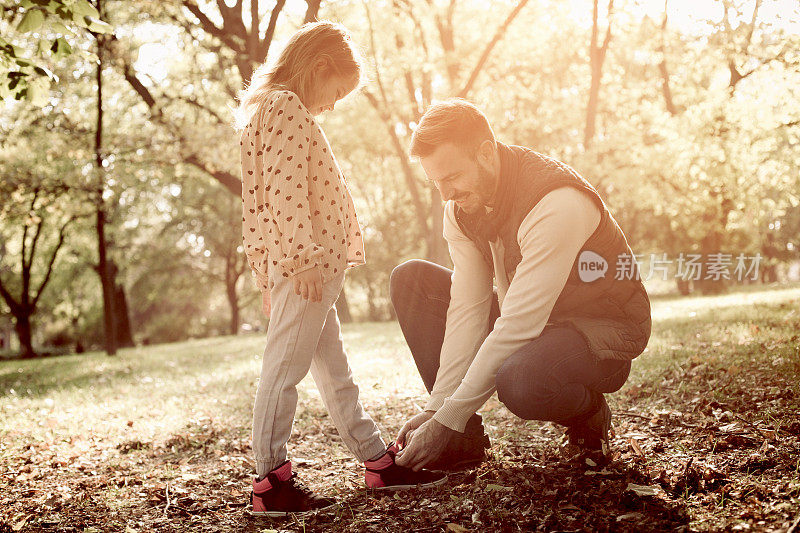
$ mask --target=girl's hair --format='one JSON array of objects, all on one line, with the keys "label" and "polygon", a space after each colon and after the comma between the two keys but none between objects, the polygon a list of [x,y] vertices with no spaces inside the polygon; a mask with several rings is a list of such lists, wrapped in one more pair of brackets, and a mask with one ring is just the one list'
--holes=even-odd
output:
[{"label": "girl's hair", "polygon": [[362,59],[352,41],[349,33],[344,26],[327,20],[304,24],[290,39],[274,64],[264,63],[256,69],[249,84],[239,95],[239,106],[234,111],[234,127],[239,131],[245,128],[259,106],[265,103],[273,90],[288,90],[296,93],[303,103],[308,104],[315,90],[313,69],[320,59],[324,59],[334,74],[357,77],[361,84]]}]

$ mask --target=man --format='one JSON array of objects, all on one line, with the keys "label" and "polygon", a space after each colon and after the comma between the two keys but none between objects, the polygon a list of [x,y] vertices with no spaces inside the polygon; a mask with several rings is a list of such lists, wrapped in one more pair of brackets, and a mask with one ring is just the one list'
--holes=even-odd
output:
[{"label": "man", "polygon": [[418,159],[445,202],[444,232],[454,266],[454,271],[417,259],[398,266],[391,277],[391,297],[403,332],[430,396],[424,411],[405,423],[397,439],[403,447],[396,463],[413,468],[452,469],[481,461],[489,444],[477,411],[495,391],[509,410],[521,418],[552,421],[564,425],[571,444],[582,452],[577,457],[607,460],[611,413],[603,395],[620,389],[630,373],[631,360],[643,352],[651,332],[650,303],[624,235],[596,190],[569,166],[523,147],[505,145],[497,141],[485,116],[473,105],[463,100],[450,100],[428,108],[413,136],[410,153]]}]

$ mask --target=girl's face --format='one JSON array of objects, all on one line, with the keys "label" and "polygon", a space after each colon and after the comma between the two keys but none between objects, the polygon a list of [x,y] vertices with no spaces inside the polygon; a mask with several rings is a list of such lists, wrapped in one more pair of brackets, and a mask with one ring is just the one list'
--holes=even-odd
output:
[{"label": "girl's face", "polygon": [[324,112],[333,110],[336,102],[352,92],[358,83],[358,77],[333,74],[321,74],[318,78],[320,82],[313,95],[309,100],[309,105],[306,106],[312,115],[316,116]]}]

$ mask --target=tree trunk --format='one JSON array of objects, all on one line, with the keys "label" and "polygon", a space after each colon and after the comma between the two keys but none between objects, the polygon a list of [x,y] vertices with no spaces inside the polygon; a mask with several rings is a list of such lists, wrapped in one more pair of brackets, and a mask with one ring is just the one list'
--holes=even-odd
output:
[{"label": "tree trunk", "polygon": [[230,335],[237,335],[240,327],[240,310],[236,288],[235,279],[233,283],[226,283],[226,294],[231,313],[230,317],[229,332]]},{"label": "tree trunk", "polygon": [[104,332],[104,344],[107,355],[115,355],[117,351],[117,334],[113,287],[114,284],[110,274],[109,263],[107,259],[107,245],[105,237],[105,212],[103,206],[98,206],[96,217],[96,230],[98,242],[98,254],[99,258],[97,271],[101,282],[103,298]]},{"label": "tree trunk", "polygon": [[443,227],[444,207],[441,201],[440,195],[436,189],[430,188],[431,202],[431,229],[428,238],[428,250],[427,259],[432,262],[445,266],[449,266],[450,258],[446,242],[443,236]]},{"label": "tree trunk", "polygon": [[125,291],[122,285],[115,283],[114,300],[114,309],[117,327],[116,331],[117,335],[117,345],[120,347],[131,347],[135,346],[133,338]]},{"label": "tree trunk", "polygon": [[665,0],[664,7],[664,11],[661,28],[660,42],[658,49],[661,55],[661,60],[658,66],[662,81],[662,93],[667,111],[673,116],[678,113],[678,109],[674,103],[670,86],[669,73],[666,58],[666,46],[665,46],[667,22],[668,22],[668,0]]},{"label": "tree trunk", "polygon": [[[107,255],[107,245],[105,233],[106,217],[103,194],[104,190],[104,172],[102,152],[103,128],[102,72],[103,66],[103,37],[96,35],[98,61],[96,74],[97,90],[97,120],[95,136],[95,160],[97,171],[97,197],[96,228],[98,243],[98,272],[101,280],[103,299],[105,349],[108,355],[115,355],[117,351],[117,332],[114,299],[114,284]],[[102,0],[97,0],[96,7],[102,13]]]},{"label": "tree trunk", "polygon": [[590,59],[591,76],[590,91],[586,111],[586,120],[584,134],[584,149],[589,147],[595,135],[596,129],[596,117],[598,109],[599,95],[601,84],[603,66],[611,37],[611,17],[613,9],[613,0],[609,0],[608,7],[608,25],[602,45],[598,46],[599,36],[599,0],[593,0],[593,24],[589,51]]},{"label": "tree trunk", "polygon": [[676,278],[676,283],[679,294],[683,296],[688,296],[691,292],[691,281],[686,279]]},{"label": "tree trunk", "polygon": [[240,308],[237,291],[237,285],[240,274],[238,269],[237,261],[238,257],[236,247],[229,249],[225,258],[225,269],[224,276],[226,296],[230,308],[231,316],[230,314],[229,335],[237,335],[240,327]]},{"label": "tree trunk", "polygon": [[[694,287],[700,291],[703,295],[710,295],[721,294],[727,291],[730,284],[730,280],[720,276],[719,279],[714,279],[713,273],[709,270],[710,254],[721,253],[724,241],[724,231],[725,225],[708,230],[710,231],[700,240],[700,249],[703,261],[700,279],[694,281]],[[732,274],[729,268],[729,274]]]},{"label": "tree trunk", "polygon": [[15,316],[15,328],[20,344],[20,356],[23,358],[32,358],[36,356],[32,346],[32,329],[30,319],[30,314],[22,313],[22,314]]},{"label": "tree trunk", "polygon": [[376,297],[378,293],[375,289],[372,279],[365,279],[366,284],[368,303],[368,317],[367,317],[369,321],[379,321],[381,318],[380,314],[380,310],[376,302]]}]

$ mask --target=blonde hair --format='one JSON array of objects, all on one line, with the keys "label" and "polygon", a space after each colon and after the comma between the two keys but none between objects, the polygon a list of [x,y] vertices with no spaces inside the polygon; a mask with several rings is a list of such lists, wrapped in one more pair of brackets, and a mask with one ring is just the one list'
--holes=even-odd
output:
[{"label": "blonde hair", "polygon": [[467,155],[474,156],[480,146],[486,139],[495,142],[495,137],[487,118],[475,105],[466,100],[459,98],[452,98],[432,105],[426,110],[412,136],[409,153],[415,157],[425,157],[431,154],[438,146],[448,143],[453,144],[464,150]]},{"label": "blonde hair", "polygon": [[314,83],[314,67],[321,58],[325,61],[335,75],[357,77],[360,86],[363,60],[352,42],[349,32],[343,25],[327,21],[320,21],[305,24],[292,36],[274,64],[264,63],[255,70],[249,84],[239,95],[239,106],[234,111],[234,127],[238,130],[244,129],[259,106],[266,102],[271,91],[278,90],[288,90],[294,92],[304,104],[309,104],[309,99],[317,88]]}]

